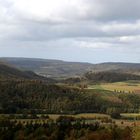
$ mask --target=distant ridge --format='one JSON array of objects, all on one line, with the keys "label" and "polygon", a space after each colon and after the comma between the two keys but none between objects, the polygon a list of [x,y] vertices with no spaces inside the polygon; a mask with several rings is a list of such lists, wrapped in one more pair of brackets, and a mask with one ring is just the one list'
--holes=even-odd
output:
[{"label": "distant ridge", "polygon": [[28,70],[33,71],[38,74],[42,76],[57,78],[59,77],[63,78],[64,77],[69,77],[79,75],[81,75],[86,72],[90,70],[92,66],[92,64],[88,63],[72,62],[68,62],[60,60],[43,59],[29,58],[0,58],[0,61],[2,61],[9,64],[22,70]]},{"label": "distant ridge", "polygon": [[24,79],[33,80],[43,80],[47,82],[54,82],[54,80],[49,78],[45,78],[38,75],[31,71],[23,71],[16,68],[10,65],[5,64],[5,63],[0,61],[0,80],[9,80],[7,79],[12,80],[24,80],[22,79],[26,80]]},{"label": "distant ridge", "polygon": [[116,62],[112,62],[96,64],[87,63],[77,62],[68,62],[60,60],[43,59],[35,58],[18,58],[5,57],[1,58],[0,57],[0,61],[12,65],[17,68],[23,70],[27,70],[32,71],[42,76],[50,77],[55,78],[66,78],[76,76],[80,76],[89,71],[97,72],[110,71],[116,72],[133,74],[140,75],[140,63],[132,63]]}]

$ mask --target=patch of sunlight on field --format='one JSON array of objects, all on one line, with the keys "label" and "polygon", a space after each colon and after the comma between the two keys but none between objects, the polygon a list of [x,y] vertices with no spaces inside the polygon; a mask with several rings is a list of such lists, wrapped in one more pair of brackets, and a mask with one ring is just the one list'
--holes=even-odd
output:
[{"label": "patch of sunlight on field", "polygon": [[105,90],[116,91],[121,92],[119,91],[124,92],[129,92],[140,93],[140,81],[138,82],[132,81],[128,81],[126,82],[122,82],[108,83],[104,83],[97,85],[89,85],[89,87],[87,88],[92,89],[101,89]]},{"label": "patch of sunlight on field", "polygon": [[54,120],[56,120],[59,116],[63,115],[61,116],[69,116],[77,118],[84,118],[89,119],[102,118],[106,117],[110,118],[110,116],[105,114],[93,113],[82,113],[80,114],[72,115],[60,114],[62,115],[58,114],[49,114],[49,117]]},{"label": "patch of sunlight on field", "polygon": [[124,117],[132,118],[136,117],[140,117],[140,113],[122,113],[121,116]]},{"label": "patch of sunlight on field", "polygon": [[100,117],[102,118],[103,117],[108,117],[110,116],[105,114],[91,113],[84,113],[82,114],[77,114],[76,117],[80,117],[89,118],[95,118],[98,117],[96,118]]}]

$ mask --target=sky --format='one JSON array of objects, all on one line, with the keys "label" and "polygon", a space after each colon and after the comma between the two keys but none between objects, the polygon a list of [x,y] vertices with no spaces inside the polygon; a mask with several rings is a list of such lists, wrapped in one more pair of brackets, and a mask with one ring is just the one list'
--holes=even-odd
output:
[{"label": "sky", "polygon": [[24,57],[35,58],[56,59],[68,61],[88,62],[92,63],[111,62],[129,62],[140,63],[140,0],[0,0],[0,57]]}]

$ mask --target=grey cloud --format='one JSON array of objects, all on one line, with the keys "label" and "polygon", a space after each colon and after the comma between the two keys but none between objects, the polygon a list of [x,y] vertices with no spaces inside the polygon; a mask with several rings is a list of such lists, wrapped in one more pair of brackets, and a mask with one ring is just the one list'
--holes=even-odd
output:
[{"label": "grey cloud", "polygon": [[[91,49],[89,48],[95,49],[99,48],[104,50],[109,49],[113,51],[118,49],[119,50],[125,50],[125,52],[132,50],[136,53],[136,52],[140,52],[139,46],[140,42],[140,1],[136,0],[78,0],[76,1],[72,0],[73,3],[69,4],[71,5],[66,4],[60,12],[54,11],[49,15],[42,13],[42,12],[38,13],[38,11],[30,11],[30,6],[27,11],[21,4],[20,7],[16,6],[17,0],[0,0],[0,46],[15,46],[15,48],[23,47],[28,49],[29,47],[34,48],[48,48],[48,50],[55,48],[61,49],[61,46],[64,50],[67,48],[75,48],[80,49],[81,47]],[[44,2],[47,4],[45,0],[41,0],[40,2]],[[27,5],[29,3],[25,0]],[[24,3],[24,0],[21,1]],[[132,49],[135,48],[135,50]]]},{"label": "grey cloud", "polygon": [[[101,38],[108,37],[108,38],[126,36],[135,36],[140,34],[140,23],[138,22],[132,23],[134,24],[126,23],[103,23],[87,21],[85,22],[75,22],[67,24],[53,24],[55,25],[48,24],[32,23],[34,22],[14,26],[11,30],[8,37],[9,38],[16,40],[26,40],[31,41],[29,40],[36,41],[42,41],[59,39],[64,38],[97,38],[97,37],[101,39]],[[7,26],[6,24],[6,26],[5,29]]]},{"label": "grey cloud", "polygon": [[123,21],[131,21],[135,20],[140,19],[140,1],[138,0],[87,0],[87,4],[88,3],[90,4],[88,13],[87,14],[87,18],[91,19],[95,20],[94,19],[102,21],[108,21],[112,20],[114,21],[118,20]]},{"label": "grey cloud", "polygon": [[[51,11],[50,16],[45,9],[45,5],[47,10],[48,6],[47,8],[47,2],[43,0],[39,1],[38,2],[42,3],[44,2],[45,3],[39,6],[43,6],[42,9],[36,9],[38,12],[35,11],[33,7],[37,8],[37,1],[25,1],[22,0],[21,2],[17,0],[4,0],[6,1],[1,0],[2,10],[4,7],[4,11],[11,16],[15,17],[13,18],[18,18],[26,20],[32,20],[38,22],[47,22],[52,24],[54,21],[54,23],[69,22],[75,20],[77,21],[82,20],[99,20],[100,22],[111,21],[118,21],[116,20],[125,21],[131,21],[140,19],[140,1],[136,0],[85,0],[81,0],[73,1],[75,0],[68,1],[60,0],[56,3],[62,2],[63,3],[58,6],[64,5],[64,7],[59,7],[59,11]],[[55,3],[55,0],[51,1]],[[42,10],[42,12],[41,12],[38,10]],[[23,5],[24,7],[21,6]],[[46,11],[46,16],[45,14]]]}]

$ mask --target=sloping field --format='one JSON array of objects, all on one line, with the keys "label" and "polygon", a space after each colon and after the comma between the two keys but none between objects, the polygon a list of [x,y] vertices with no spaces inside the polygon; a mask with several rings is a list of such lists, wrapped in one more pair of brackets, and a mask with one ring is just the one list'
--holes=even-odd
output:
[{"label": "sloping field", "polygon": [[97,85],[91,85],[87,88],[92,89],[100,89],[113,91],[118,92],[122,92],[131,93],[129,92],[133,93],[132,92],[136,93],[140,93],[140,81],[128,81],[126,82],[122,82],[108,83],[104,83]]}]

